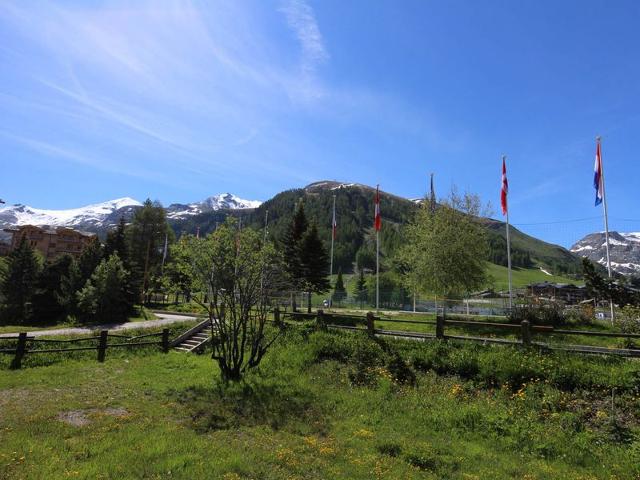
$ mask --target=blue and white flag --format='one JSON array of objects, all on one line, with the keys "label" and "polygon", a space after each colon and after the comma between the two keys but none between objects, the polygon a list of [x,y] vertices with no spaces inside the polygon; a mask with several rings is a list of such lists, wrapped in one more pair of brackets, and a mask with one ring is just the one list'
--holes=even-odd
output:
[{"label": "blue and white flag", "polygon": [[601,151],[600,141],[598,139],[597,143],[595,160],[594,171],[594,187],[596,191],[595,206],[601,204],[603,200],[604,190],[602,170],[602,166]]}]

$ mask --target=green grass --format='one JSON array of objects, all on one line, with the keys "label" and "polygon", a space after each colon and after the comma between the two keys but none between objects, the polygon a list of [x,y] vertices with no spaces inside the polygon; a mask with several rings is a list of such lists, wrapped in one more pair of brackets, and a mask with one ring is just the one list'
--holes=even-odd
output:
[{"label": "green grass", "polygon": [[[512,283],[514,288],[523,288],[532,283],[548,281],[555,283],[571,283],[582,286],[583,282],[567,277],[546,274],[539,269],[522,269],[514,268],[512,271]],[[508,268],[494,264],[487,263],[487,272],[490,276],[492,280],[492,284],[496,290],[508,290]]]},{"label": "green grass", "polygon": [[[264,364],[239,384],[226,386],[217,382],[217,369],[208,355],[146,353],[108,358],[104,365],[86,357],[17,371],[0,370],[0,479],[110,478],[331,479],[486,479],[528,478],[533,479],[633,479],[640,475],[638,363],[621,360],[525,353],[515,349],[425,342],[373,341],[361,335],[313,332],[293,327],[265,358]],[[611,407],[610,388],[616,388],[614,411]],[[82,426],[68,424],[69,419],[86,421]]]}]

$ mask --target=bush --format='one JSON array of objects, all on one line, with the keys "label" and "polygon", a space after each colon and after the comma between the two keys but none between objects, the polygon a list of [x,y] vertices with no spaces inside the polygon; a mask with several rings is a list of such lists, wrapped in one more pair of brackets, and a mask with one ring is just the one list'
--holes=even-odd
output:
[{"label": "bush", "polygon": [[619,312],[617,320],[622,332],[627,333],[631,333],[636,334],[640,333],[640,307],[626,306]]},{"label": "bush", "polygon": [[410,385],[415,385],[416,381],[415,374],[405,360],[403,360],[399,354],[395,354],[388,363],[387,368],[395,383]]},{"label": "bush", "polygon": [[564,315],[562,306],[556,303],[542,304],[537,304],[529,303],[527,304],[520,304],[513,307],[507,317],[510,323],[519,324],[524,320],[528,320],[533,325],[561,326],[566,324],[567,320]]}]

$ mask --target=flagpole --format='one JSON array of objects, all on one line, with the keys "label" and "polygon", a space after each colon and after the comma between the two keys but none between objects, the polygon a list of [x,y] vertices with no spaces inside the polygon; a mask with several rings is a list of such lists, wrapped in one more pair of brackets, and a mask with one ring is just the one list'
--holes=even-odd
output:
[{"label": "flagpole", "polygon": [[[379,311],[379,231],[380,230],[376,229],[376,313],[380,312]],[[377,198],[379,202],[379,185],[377,185]],[[379,209],[379,203],[378,204]]]},{"label": "flagpole", "polygon": [[330,278],[332,277],[333,273],[334,248],[335,224],[336,226],[336,214],[335,210],[336,206],[336,196],[334,193],[333,198],[332,218],[331,237],[331,247],[330,270]]},{"label": "flagpole", "polygon": [[[610,258],[610,243],[609,236],[608,215],[608,211],[605,187],[604,169],[603,166],[601,150],[601,137],[597,135],[596,139],[598,144],[600,159],[600,170],[602,190],[603,202],[604,222],[605,226],[606,254],[608,278],[612,280],[612,272]],[[610,298],[610,302],[611,322],[614,323],[615,317],[614,307],[612,298]]]},{"label": "flagpole", "polygon": [[266,244],[268,231],[268,214],[269,212],[267,208],[265,211],[264,236],[263,241],[264,244]]},{"label": "flagpole", "polygon": [[[511,262],[510,239],[509,209],[507,204],[506,215],[506,231],[507,251],[508,273],[509,304],[509,309],[511,310],[513,305],[512,288],[512,267]],[[502,155],[503,165],[504,165],[506,161],[506,155]],[[508,191],[507,194],[508,197]]]},{"label": "flagpole", "polygon": [[168,233],[165,233],[165,239],[163,253],[161,268],[161,275],[163,275],[164,266],[167,254],[168,240]]}]

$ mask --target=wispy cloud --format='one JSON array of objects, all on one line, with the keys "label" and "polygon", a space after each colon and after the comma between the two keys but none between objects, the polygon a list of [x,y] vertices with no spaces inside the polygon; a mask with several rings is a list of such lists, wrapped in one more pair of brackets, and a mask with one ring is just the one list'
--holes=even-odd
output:
[{"label": "wispy cloud", "polygon": [[176,166],[191,184],[207,186],[212,178],[231,181],[258,170],[261,178],[290,184],[314,179],[326,170],[326,150],[320,145],[313,129],[300,128],[307,121],[326,125],[338,132],[354,127],[409,134],[445,148],[459,143],[445,140],[434,118],[390,94],[381,94],[363,86],[333,85],[324,78],[324,68],[331,68],[330,55],[313,8],[303,0],[283,0],[271,13],[269,26],[257,12],[268,7],[240,2],[172,0],[131,3],[117,0],[100,4],[41,2],[36,10],[21,2],[0,4],[0,30],[12,40],[9,46],[0,45],[0,107],[3,111],[0,123],[4,141],[17,143],[39,154],[105,169],[123,168],[141,176],[149,172],[172,182]]}]

